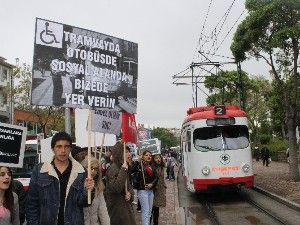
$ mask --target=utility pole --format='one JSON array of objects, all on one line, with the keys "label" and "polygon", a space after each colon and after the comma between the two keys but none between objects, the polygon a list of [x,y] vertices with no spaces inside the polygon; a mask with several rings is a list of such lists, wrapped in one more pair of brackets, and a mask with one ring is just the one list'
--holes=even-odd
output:
[{"label": "utility pole", "polygon": [[245,109],[245,98],[244,91],[243,78],[242,76],[241,65],[239,61],[237,63],[237,70],[239,77],[239,81],[240,97],[240,106],[244,111]]},{"label": "utility pole", "polygon": [[[11,74],[10,75],[10,108],[9,106],[10,110],[10,124],[14,125],[14,76],[15,74],[13,73]],[[19,58],[15,58],[15,61],[16,73],[19,73]]]},{"label": "utility pole", "polygon": [[71,121],[70,112],[70,108],[65,108],[65,132],[71,135]]}]

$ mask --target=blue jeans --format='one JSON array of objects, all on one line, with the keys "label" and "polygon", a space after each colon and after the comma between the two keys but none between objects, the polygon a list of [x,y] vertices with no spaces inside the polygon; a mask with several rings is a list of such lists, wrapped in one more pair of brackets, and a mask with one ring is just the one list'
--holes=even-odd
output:
[{"label": "blue jeans", "polygon": [[150,219],[153,205],[153,201],[154,195],[153,190],[138,190],[137,192],[138,198],[140,202],[141,206],[141,219],[142,225],[150,225]]}]

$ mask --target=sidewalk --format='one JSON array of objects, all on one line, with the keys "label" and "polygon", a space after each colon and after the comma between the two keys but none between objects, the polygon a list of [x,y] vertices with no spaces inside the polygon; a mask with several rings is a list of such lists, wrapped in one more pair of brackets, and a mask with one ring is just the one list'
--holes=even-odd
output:
[{"label": "sidewalk", "polygon": [[300,182],[295,182],[290,179],[289,172],[289,167],[288,163],[280,162],[271,162],[268,167],[263,166],[261,159],[259,162],[253,161],[254,174],[255,174],[254,182],[255,186],[262,188],[267,191],[275,194],[287,199],[288,200],[300,204]]},{"label": "sidewalk", "polygon": [[[166,203],[167,203],[166,207],[160,209],[159,225],[176,225],[175,205],[178,204],[178,195],[177,180],[177,176],[175,180],[176,181],[173,181],[165,180],[167,188],[166,191],[166,199],[167,199]],[[140,221],[141,213],[138,213],[136,209],[136,205],[134,205],[134,211],[136,220],[138,225],[142,224],[141,223]],[[177,166],[176,168],[175,166],[175,174],[177,174],[178,170]]]}]

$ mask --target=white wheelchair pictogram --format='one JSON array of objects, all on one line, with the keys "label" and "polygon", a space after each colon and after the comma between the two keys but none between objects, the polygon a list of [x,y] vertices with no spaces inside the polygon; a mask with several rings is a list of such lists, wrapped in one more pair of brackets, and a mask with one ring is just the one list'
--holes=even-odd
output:
[{"label": "white wheelchair pictogram", "polygon": [[56,40],[56,37],[50,29],[49,31],[49,23],[47,22],[45,22],[45,28],[40,34],[40,39],[43,43],[48,44],[58,43],[60,42]]}]

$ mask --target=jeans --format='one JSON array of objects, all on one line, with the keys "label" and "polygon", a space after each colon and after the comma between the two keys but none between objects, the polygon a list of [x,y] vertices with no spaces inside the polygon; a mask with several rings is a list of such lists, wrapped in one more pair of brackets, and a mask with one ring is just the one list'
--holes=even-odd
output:
[{"label": "jeans", "polygon": [[138,198],[140,202],[141,206],[141,224],[144,225],[150,225],[150,219],[152,210],[153,202],[154,195],[153,190],[138,190],[137,192]]},{"label": "jeans", "polygon": [[158,225],[159,213],[159,207],[153,207],[152,212],[152,216],[150,221],[153,220],[153,225]]}]

